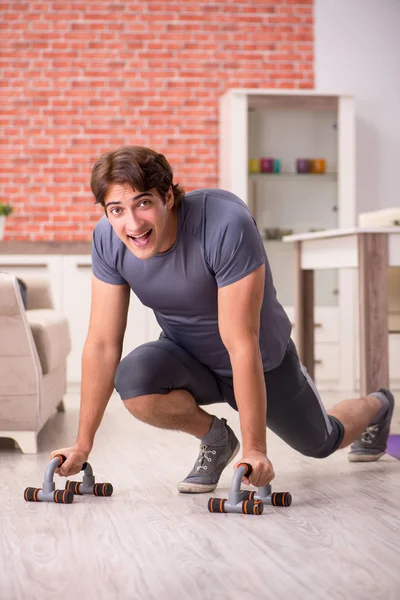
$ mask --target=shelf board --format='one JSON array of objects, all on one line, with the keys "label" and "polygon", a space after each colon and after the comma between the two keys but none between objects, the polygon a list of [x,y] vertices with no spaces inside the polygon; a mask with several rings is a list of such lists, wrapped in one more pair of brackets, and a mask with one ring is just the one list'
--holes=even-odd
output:
[{"label": "shelf board", "polygon": [[[261,231],[260,233],[261,237],[264,244],[274,244],[284,246],[288,244],[281,239],[267,239],[263,237]],[[322,232],[327,230],[322,230],[318,233],[324,233]],[[290,235],[297,235],[294,233]],[[309,233],[314,233],[310,231]]]},{"label": "shelf board", "polygon": [[306,90],[302,91],[296,90],[288,90],[284,92],[276,89],[270,90],[250,89],[229,90],[231,94],[243,94],[247,96],[248,106],[249,110],[259,109],[263,110],[268,109],[313,110],[338,110],[338,105],[339,99],[344,96],[329,94],[321,94],[317,92]]},{"label": "shelf board", "polygon": [[259,173],[248,173],[248,176],[252,177],[259,177],[259,176],[267,178],[276,179],[274,180],[282,179],[282,180],[295,178],[299,179],[305,179],[309,180],[311,178],[315,180],[321,179],[336,180],[337,178],[337,173],[327,173],[319,174],[307,173],[303,174],[295,173],[265,173],[261,172]]}]

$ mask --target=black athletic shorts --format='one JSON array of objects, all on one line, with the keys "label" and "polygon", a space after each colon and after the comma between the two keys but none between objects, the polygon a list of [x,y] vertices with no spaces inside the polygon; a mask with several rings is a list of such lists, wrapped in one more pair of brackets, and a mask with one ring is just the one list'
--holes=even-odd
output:
[{"label": "black athletic shorts", "polygon": [[[282,363],[276,368],[265,373],[267,400],[267,426],[293,448],[305,455],[322,458],[332,454],[341,444],[344,434],[343,425],[334,417],[327,415],[315,385],[300,361],[294,342],[290,340]],[[232,377],[217,375],[206,366],[198,361],[188,352],[167,338],[162,337],[157,340],[140,346],[127,355],[118,366],[115,378],[115,387],[123,400],[150,394],[166,394],[175,389],[186,389],[193,397],[199,406],[225,402],[237,411]]]}]

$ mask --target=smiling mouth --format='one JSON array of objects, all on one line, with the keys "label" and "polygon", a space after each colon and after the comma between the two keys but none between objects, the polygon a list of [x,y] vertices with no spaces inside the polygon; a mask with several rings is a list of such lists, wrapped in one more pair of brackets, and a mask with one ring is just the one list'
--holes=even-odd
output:
[{"label": "smiling mouth", "polygon": [[128,236],[133,242],[136,246],[143,246],[147,245],[149,239],[153,229],[149,229],[149,230],[137,236]]}]

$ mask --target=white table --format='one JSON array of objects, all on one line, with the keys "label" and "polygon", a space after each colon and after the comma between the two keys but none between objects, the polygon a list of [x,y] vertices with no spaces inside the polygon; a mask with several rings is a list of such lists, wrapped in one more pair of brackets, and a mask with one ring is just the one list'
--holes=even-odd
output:
[{"label": "white table", "polygon": [[375,391],[380,387],[389,387],[388,348],[388,288],[387,267],[392,266],[400,267],[400,227],[391,228],[362,228],[327,230],[319,232],[299,234],[284,237],[282,241],[296,244],[296,280],[295,321],[297,332],[296,340],[300,358],[312,377],[314,377],[314,270],[319,269],[357,269],[359,285],[360,379],[360,390],[362,395]]}]

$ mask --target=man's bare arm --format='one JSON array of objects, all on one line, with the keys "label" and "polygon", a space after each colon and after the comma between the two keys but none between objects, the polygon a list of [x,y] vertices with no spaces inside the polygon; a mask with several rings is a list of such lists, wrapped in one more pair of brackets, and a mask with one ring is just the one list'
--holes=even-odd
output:
[{"label": "man's bare arm", "polygon": [[121,357],[129,305],[130,289],[128,285],[114,285],[105,283],[92,276],[92,295],[91,310],[88,333],[82,356],[82,374],[80,419],[77,443],[82,447],[91,449],[95,434],[100,424],[109,400],[114,388],[114,376]]},{"label": "man's bare arm", "polygon": [[89,329],[82,356],[82,372],[79,428],[75,446],[56,450],[51,455],[64,454],[68,460],[56,470],[60,475],[69,476],[79,472],[82,464],[87,458],[92,448],[96,432],[100,424],[114,387],[114,376],[121,357],[128,312],[130,295],[130,289],[128,285],[113,285],[104,283],[92,275],[92,296]]},{"label": "man's bare arm", "polygon": [[265,267],[263,265],[242,279],[219,289],[218,294],[218,315],[220,335],[229,354],[233,372],[233,380],[235,395],[239,411],[244,455],[254,451],[266,454],[266,408],[267,402],[264,376],[259,343],[260,315],[264,292]]}]

